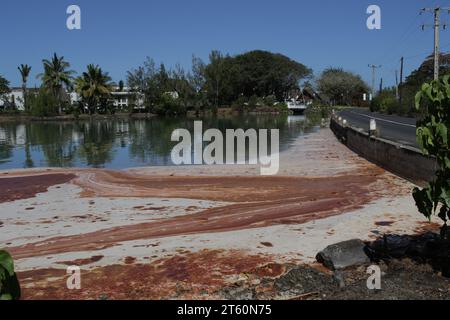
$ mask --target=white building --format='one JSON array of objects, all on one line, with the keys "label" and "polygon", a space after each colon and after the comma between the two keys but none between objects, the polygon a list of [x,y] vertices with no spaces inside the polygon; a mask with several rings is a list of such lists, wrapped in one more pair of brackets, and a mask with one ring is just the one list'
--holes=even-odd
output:
[{"label": "white building", "polygon": [[[25,110],[24,109],[24,98],[23,89],[21,88],[11,88],[11,92],[5,95],[5,99],[0,99],[0,108],[4,108],[8,103],[15,106],[15,108],[21,111]],[[33,89],[27,89],[30,90],[35,90]]]},{"label": "white building", "polygon": [[[132,92],[130,88],[124,87],[122,91],[118,91],[121,89],[118,87],[114,87],[111,93],[112,102],[114,107],[118,109],[127,109],[132,101],[135,100],[134,102],[138,108],[143,108],[144,102],[144,95],[136,92]],[[74,92],[69,93],[70,99],[71,104],[74,104],[82,100],[78,93]]]},{"label": "white building", "polygon": [[[136,104],[135,108],[140,109],[144,108],[144,99],[145,97],[143,93],[135,92],[131,91],[131,88],[125,87],[120,91],[119,87],[114,87],[111,94],[111,98],[113,106],[120,110],[127,109],[132,101]],[[0,109],[4,108],[6,105],[10,104],[14,106],[17,110],[24,111],[24,96],[22,88],[11,88],[11,92],[5,95],[5,99],[0,99]],[[68,95],[71,104],[75,104],[81,101],[81,98],[78,93],[74,92],[69,92]],[[168,92],[168,94],[175,99],[179,97],[177,92]],[[37,90],[36,88],[29,88],[26,92],[33,92]]]}]

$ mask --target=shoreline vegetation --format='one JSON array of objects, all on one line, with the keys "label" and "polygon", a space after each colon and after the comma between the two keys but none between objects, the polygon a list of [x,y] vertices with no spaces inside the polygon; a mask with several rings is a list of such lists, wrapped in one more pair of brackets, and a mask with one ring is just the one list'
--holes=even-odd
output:
[{"label": "shoreline vegetation", "polygon": [[52,58],[42,60],[43,72],[37,75],[41,85],[32,89],[27,86],[33,68],[25,63],[18,67],[22,83],[22,88],[10,88],[10,82],[0,75],[0,122],[15,118],[29,120],[78,119],[90,115],[134,114],[130,117],[147,117],[141,115],[177,116],[189,114],[216,114],[227,108],[233,110],[228,112],[247,114],[245,113],[277,114],[289,112],[288,103],[325,108],[335,105],[352,105],[369,106],[364,104],[363,97],[370,89],[360,76],[339,68],[328,68],[315,78],[312,69],[301,63],[281,54],[260,50],[255,50],[232,56],[215,50],[210,53],[208,63],[193,55],[190,71],[177,64],[170,69],[163,63],[158,64],[148,56],[143,64],[127,72],[125,81],[114,82],[107,72],[98,65],[89,64],[84,72],[78,73],[71,69],[70,63],[55,53]]},{"label": "shoreline vegetation", "polygon": [[[401,83],[395,87],[384,87],[380,83],[380,88],[373,93],[373,101],[366,101],[371,90],[360,75],[335,67],[328,67],[319,76],[314,76],[313,70],[305,65],[281,54],[260,50],[255,50],[232,56],[216,51],[211,51],[208,63],[193,55],[190,71],[177,64],[170,69],[163,63],[158,64],[149,56],[141,65],[127,72],[125,80],[114,82],[107,72],[98,65],[88,64],[86,71],[78,73],[70,68],[70,63],[55,53],[52,58],[43,60],[43,72],[36,76],[41,82],[40,86],[33,88],[27,86],[33,68],[26,64],[21,64],[18,69],[22,85],[20,88],[11,88],[9,80],[0,75],[0,121],[9,121],[13,118],[24,120],[75,120],[88,115],[99,115],[132,114],[131,118],[141,118],[155,115],[166,116],[178,116],[190,113],[201,114],[209,113],[216,114],[225,106],[241,113],[278,113],[287,112],[287,102],[294,101],[320,108],[339,106],[353,106],[366,107],[381,113],[420,117],[424,115],[421,110],[416,110],[414,106],[414,98],[422,83],[432,80],[433,72],[431,60],[427,59]],[[450,69],[450,54],[441,54],[442,63],[441,74],[448,74]]]},{"label": "shoreline vegetation", "polygon": [[207,64],[197,57],[192,57],[192,70],[186,71],[179,64],[169,70],[162,62],[158,67],[153,59],[147,58],[143,65],[127,72],[126,81],[113,82],[111,77],[98,65],[89,64],[86,70],[77,76],[68,61],[55,53],[50,60],[42,60],[44,71],[36,77],[41,80],[41,87],[33,89],[27,89],[27,83],[32,67],[22,64],[19,69],[23,84],[21,89],[17,88],[11,93],[8,80],[0,76],[0,111],[12,115],[21,113],[35,117],[59,116],[72,114],[76,116],[87,114],[143,113],[170,116],[183,115],[191,111],[198,113],[209,111],[215,112],[224,105],[240,111],[251,111],[266,106],[271,109],[287,109],[286,101],[297,98],[302,94],[299,84],[312,76],[312,70],[302,64],[282,55],[258,50],[235,56],[224,55],[218,51],[212,51]]}]

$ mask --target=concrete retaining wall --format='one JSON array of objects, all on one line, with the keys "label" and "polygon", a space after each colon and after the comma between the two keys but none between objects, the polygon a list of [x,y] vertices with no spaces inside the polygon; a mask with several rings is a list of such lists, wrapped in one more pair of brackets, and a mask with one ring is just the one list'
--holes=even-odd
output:
[{"label": "concrete retaining wall", "polygon": [[330,126],[336,137],[340,140],[350,149],[366,159],[393,173],[416,183],[422,184],[433,179],[437,168],[437,163],[435,158],[424,156],[420,150],[412,147],[406,146],[384,139],[371,136],[364,132],[352,127],[342,125],[336,120],[332,118]]}]

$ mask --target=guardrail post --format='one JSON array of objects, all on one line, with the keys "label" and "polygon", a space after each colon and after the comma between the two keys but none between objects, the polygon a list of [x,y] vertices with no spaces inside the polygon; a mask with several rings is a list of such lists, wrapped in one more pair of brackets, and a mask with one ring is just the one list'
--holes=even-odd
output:
[{"label": "guardrail post", "polygon": [[377,136],[378,134],[376,120],[374,119],[370,119],[369,132],[369,136]]}]

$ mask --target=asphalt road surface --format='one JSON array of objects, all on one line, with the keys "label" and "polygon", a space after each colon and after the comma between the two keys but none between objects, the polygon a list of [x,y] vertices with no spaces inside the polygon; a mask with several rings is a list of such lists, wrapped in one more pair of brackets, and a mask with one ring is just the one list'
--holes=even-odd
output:
[{"label": "asphalt road surface", "polygon": [[347,120],[348,124],[354,127],[361,128],[368,132],[369,128],[370,119],[375,119],[381,138],[387,139],[393,141],[409,146],[418,147],[416,140],[416,119],[413,118],[403,117],[392,115],[386,115],[378,113],[373,113],[364,108],[350,108],[339,112],[339,116]]}]

